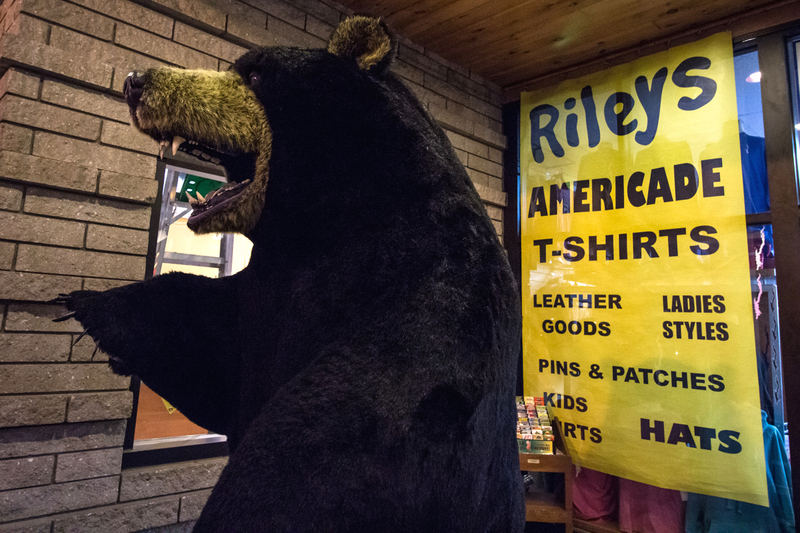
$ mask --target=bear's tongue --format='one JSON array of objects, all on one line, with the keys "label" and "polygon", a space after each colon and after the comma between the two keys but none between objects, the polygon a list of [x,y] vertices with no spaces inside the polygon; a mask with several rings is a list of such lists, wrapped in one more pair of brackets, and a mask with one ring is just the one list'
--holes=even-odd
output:
[{"label": "bear's tongue", "polygon": [[250,184],[252,180],[248,179],[242,182],[233,184],[221,189],[217,189],[211,192],[207,197],[196,199],[189,196],[189,202],[193,211],[189,218],[189,224],[195,223],[212,214],[222,210],[244,191]]}]

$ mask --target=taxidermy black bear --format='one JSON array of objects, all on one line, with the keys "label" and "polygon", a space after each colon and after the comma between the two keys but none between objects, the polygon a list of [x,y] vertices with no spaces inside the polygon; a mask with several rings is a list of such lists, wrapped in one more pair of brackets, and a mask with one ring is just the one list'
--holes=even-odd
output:
[{"label": "taxidermy black bear", "polygon": [[189,225],[195,232],[241,232],[254,242],[249,266],[236,275],[219,279],[176,273],[103,292],[81,291],[58,298],[109,356],[115,373],[136,375],[196,423],[229,438],[231,457],[194,530],[219,531],[406,533],[519,532],[524,527],[524,503],[516,445],[514,389],[521,321],[518,295],[509,265],[485,209],[447,138],[420,103],[389,69],[396,46],[380,20],[354,16],[337,27],[325,51],[277,47],[249,51],[227,73],[162,68],[128,76],[125,93],[135,127],[158,141],[223,165],[229,186],[194,203]]}]

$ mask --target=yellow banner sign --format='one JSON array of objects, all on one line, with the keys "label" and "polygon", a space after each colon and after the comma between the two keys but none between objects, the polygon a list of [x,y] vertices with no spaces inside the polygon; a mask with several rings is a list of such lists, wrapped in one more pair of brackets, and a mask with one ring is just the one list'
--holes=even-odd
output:
[{"label": "yellow banner sign", "polygon": [[544,396],[547,407],[561,422],[561,428],[576,464],[656,486],[768,505],[760,410],[731,37],[724,33],[595,74],[522,96],[520,142],[525,395]]}]

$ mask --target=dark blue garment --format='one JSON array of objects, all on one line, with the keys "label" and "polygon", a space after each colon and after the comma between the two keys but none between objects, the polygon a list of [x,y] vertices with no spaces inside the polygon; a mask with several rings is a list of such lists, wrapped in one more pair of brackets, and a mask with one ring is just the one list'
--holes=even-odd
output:
[{"label": "dark blue garment", "polygon": [[742,167],[746,214],[769,212],[770,208],[769,193],[767,183],[767,175],[765,153],[765,138],[757,137],[740,132],[740,143]]},{"label": "dark blue garment", "polygon": [[784,446],[784,435],[775,427],[767,423],[766,413],[762,410],[762,423],[766,462],[767,480],[770,508],[727,499],[697,494],[689,494],[686,511],[686,533],[795,533],[795,518],[792,503],[792,492],[790,466]]}]

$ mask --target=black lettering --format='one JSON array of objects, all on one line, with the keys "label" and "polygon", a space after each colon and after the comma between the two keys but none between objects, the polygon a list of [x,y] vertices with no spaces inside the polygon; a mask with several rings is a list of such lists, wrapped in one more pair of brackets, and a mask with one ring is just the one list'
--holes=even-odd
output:
[{"label": "black lettering", "polygon": [[570,213],[571,206],[570,193],[570,183],[566,182],[560,185],[554,184],[550,185],[550,200],[549,205],[550,211],[550,215],[554,215],[558,214],[558,206],[560,203],[562,207],[561,212],[565,214]]},{"label": "black lettering", "polygon": [[723,378],[721,375],[713,374],[708,376],[709,387],[708,385],[709,390],[716,392],[720,392],[724,390],[725,386],[724,385]]},{"label": "black lettering", "polygon": [[632,234],[633,240],[633,255],[634,259],[642,259],[642,251],[645,251],[650,258],[658,258],[659,256],[654,247],[657,237],[654,232],[644,231],[646,232],[635,232]]},{"label": "black lettering", "polygon": [[716,437],[716,430],[712,428],[708,428],[700,426],[695,426],[694,431],[695,435],[699,438],[700,442],[700,448],[704,450],[711,450],[711,440]]},{"label": "black lettering", "polygon": [[596,109],[591,86],[587,85],[581,90],[581,99],[585,112],[587,130],[588,146],[592,148],[598,145],[600,141],[600,132]]},{"label": "black lettering", "polygon": [[698,189],[699,183],[697,171],[693,165],[688,163],[674,165],[674,174],[675,196],[675,201],[690,199],[694,197]]},{"label": "black lettering", "polygon": [[570,375],[574,377],[578,377],[581,375],[580,364],[577,362],[572,362],[569,364],[570,370]]},{"label": "black lettering", "polygon": [[664,202],[673,202],[672,194],[664,166],[659,168],[652,169],[648,188],[647,205],[655,205],[656,199],[660,198]]},{"label": "black lettering", "polygon": [[590,209],[590,205],[586,202],[588,195],[586,190],[590,184],[590,180],[579,180],[574,182],[573,211],[577,213],[580,212],[588,212]]},{"label": "black lettering", "polygon": [[561,256],[566,260],[572,262],[579,261],[585,257],[585,250],[577,244],[583,244],[583,238],[572,236],[564,240],[564,247],[569,253],[565,253]]},{"label": "black lettering", "polygon": [[604,321],[605,322],[600,322],[598,325],[599,335],[605,337],[609,336],[611,332],[610,325],[609,323]]},{"label": "black lettering", "polygon": [[730,454],[736,454],[741,452],[742,448],[738,440],[740,434],[741,433],[729,430],[723,430],[719,432],[719,439],[721,443],[718,449],[719,451]]},{"label": "black lettering", "polygon": [[691,447],[695,447],[695,445],[689,425],[675,423],[672,427],[667,443],[676,445],[679,443],[683,443]]},{"label": "black lettering", "polygon": [[697,243],[706,245],[705,249],[697,245],[690,246],[690,250],[697,255],[710,255],[718,251],[719,247],[719,240],[709,236],[711,234],[716,234],[717,230],[711,226],[699,226],[692,229],[689,236]]},{"label": "black lettering", "polygon": [[640,421],[640,425],[641,439],[649,441],[652,434],[655,438],[655,442],[664,442],[664,422],[656,420],[654,421],[651,427],[649,419],[641,418]]},{"label": "black lettering", "polygon": [[628,181],[627,188],[627,193],[630,204],[634,207],[640,207],[646,204],[646,199],[644,193],[640,190],[643,184],[644,177],[644,173],[638,171],[633,173]]},{"label": "black lettering", "polygon": [[[627,135],[636,129],[638,123],[636,119],[631,120],[629,123],[625,124],[625,119],[629,116],[635,105],[635,100],[632,95],[624,92],[618,92],[609,96],[605,104],[604,111],[605,120],[608,127],[613,133],[619,136]],[[622,106],[619,112],[615,111],[618,105]]]},{"label": "black lettering", "polygon": [[599,428],[594,428],[594,427],[590,429],[590,436],[591,434],[590,440],[594,443],[600,443],[602,442],[602,438],[601,431]]},{"label": "black lettering", "polygon": [[686,75],[691,70],[706,70],[711,67],[711,62],[708,58],[702,57],[693,57],[685,60],[679,64],[672,76],[672,80],[675,85],[679,87],[688,88],[697,87],[701,89],[701,93],[696,98],[682,97],[678,103],[678,108],[685,111],[693,111],[702,107],[712,100],[715,95],[717,86],[716,82],[712,79],[704,76]]},{"label": "black lettering", "polygon": [[714,171],[722,166],[722,158],[718,158],[714,159],[706,160],[701,161],[701,167],[703,191],[703,197],[713,197],[724,196],[724,187],[720,185],[716,185],[720,180],[720,174]]},{"label": "black lettering", "polygon": [[659,120],[663,88],[667,77],[668,69],[665,67],[656,72],[653,78],[652,86],[648,88],[648,82],[646,76],[639,76],[635,81],[635,87],[637,95],[645,110],[647,117],[647,129],[636,133],[635,138],[636,142],[642,145],[649,145],[653,140],[657,131]]},{"label": "black lettering", "polygon": [[717,339],[721,341],[726,341],[729,339],[729,335],[727,331],[727,324],[723,322],[718,322],[720,323],[716,323]]},{"label": "black lettering", "polygon": [[611,180],[607,178],[600,178],[592,180],[592,211],[600,211],[601,207],[605,210],[614,210],[613,201],[611,195],[612,185]]},{"label": "black lettering", "polygon": [[678,246],[677,237],[686,234],[686,228],[675,228],[673,229],[667,229],[659,231],[659,236],[662,237],[666,236],[668,239],[668,255],[671,257],[676,257],[678,254]]},{"label": "black lettering", "polygon": [[576,409],[577,411],[582,413],[587,411],[588,407],[586,399],[582,397],[578,397],[576,401]]},{"label": "black lettering", "polygon": [[[556,138],[554,128],[558,120],[559,112],[557,108],[548,104],[544,104],[536,107],[530,112],[531,132],[531,144],[532,154],[535,162],[540,163],[544,162],[544,154],[541,143],[543,136],[547,141],[551,151],[558,158],[563,157],[565,153],[563,148]],[[551,117],[549,121],[543,128],[540,123],[540,118],[544,115]]]}]

